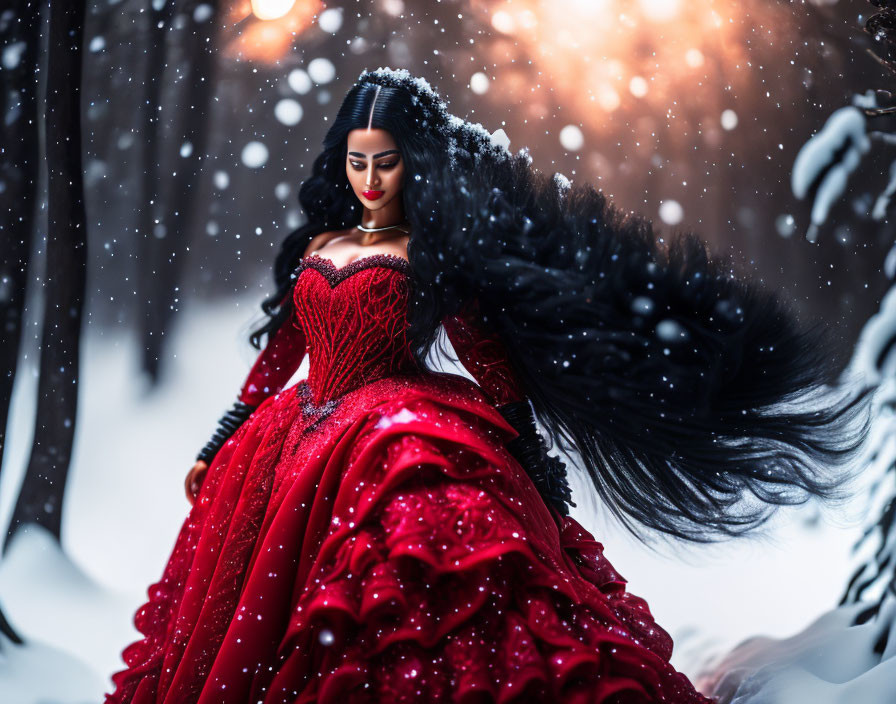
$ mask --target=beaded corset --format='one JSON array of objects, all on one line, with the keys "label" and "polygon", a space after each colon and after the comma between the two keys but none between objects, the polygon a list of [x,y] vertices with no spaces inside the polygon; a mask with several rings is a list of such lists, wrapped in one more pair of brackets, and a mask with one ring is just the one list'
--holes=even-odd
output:
[{"label": "beaded corset", "polygon": [[304,331],[310,362],[308,381],[313,403],[320,404],[380,378],[412,371],[417,367],[409,348],[407,336],[407,320],[410,264],[401,256],[376,253],[337,268],[330,259],[315,255],[304,257],[295,271],[296,283],[293,294],[298,326]]}]

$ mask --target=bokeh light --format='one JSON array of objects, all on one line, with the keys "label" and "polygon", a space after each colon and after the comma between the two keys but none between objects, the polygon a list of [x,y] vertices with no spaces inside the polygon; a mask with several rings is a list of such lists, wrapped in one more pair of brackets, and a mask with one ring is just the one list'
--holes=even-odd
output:
[{"label": "bokeh light", "polygon": [[578,151],[584,146],[584,137],[579,127],[572,125],[567,125],[561,129],[559,136],[560,142],[564,149],[571,151]]},{"label": "bokeh light", "polygon": [[224,24],[236,30],[224,44],[223,52],[228,58],[273,63],[281,59],[292,47],[297,37],[311,27],[323,9],[321,0],[241,0],[225,10]]},{"label": "bokeh light", "polygon": [[[726,93],[752,94],[756,77],[751,62],[764,47],[775,53],[775,43],[793,34],[793,12],[789,7],[749,0],[721,4],[713,0],[636,0],[572,0],[561,3],[539,0],[471,0],[470,9],[495,30],[492,41],[484,47],[491,80],[503,88],[494,98],[505,103],[525,105],[529,119],[543,119],[547,105],[560,103],[586,131],[610,134],[642,115],[681,114],[684,105],[698,120],[713,112],[718,115],[728,107]],[[532,66],[540,81],[527,80],[523,64]]]},{"label": "bokeh light", "polygon": [[273,20],[281,18],[288,13],[295,3],[295,0],[251,0],[251,8],[254,15],[262,20]]},{"label": "bokeh light", "polygon": [[731,109],[727,109],[722,112],[720,119],[721,126],[726,130],[731,130],[735,129],[738,123],[738,117],[736,112]]},{"label": "bokeh light", "polygon": [[489,88],[489,80],[487,75],[482,72],[476,72],[471,76],[470,83],[470,88],[476,95],[481,95],[487,92]]}]

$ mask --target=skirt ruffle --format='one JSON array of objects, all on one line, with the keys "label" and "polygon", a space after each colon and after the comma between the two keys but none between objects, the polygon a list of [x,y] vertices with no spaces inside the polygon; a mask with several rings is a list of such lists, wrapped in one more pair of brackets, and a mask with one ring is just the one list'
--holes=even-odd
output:
[{"label": "skirt ruffle", "polygon": [[144,638],[124,650],[127,669],[115,675],[111,702],[339,702],[705,702],[685,677],[670,666],[671,638],[655,623],[645,602],[625,591],[625,582],[603,555],[602,546],[574,520],[551,513],[525,473],[504,447],[513,431],[470,382],[455,376],[434,375],[380,380],[344,397],[334,409],[309,408],[304,383],[264,402],[217,455],[197,501],[181,531],[164,574],[134,620]]}]

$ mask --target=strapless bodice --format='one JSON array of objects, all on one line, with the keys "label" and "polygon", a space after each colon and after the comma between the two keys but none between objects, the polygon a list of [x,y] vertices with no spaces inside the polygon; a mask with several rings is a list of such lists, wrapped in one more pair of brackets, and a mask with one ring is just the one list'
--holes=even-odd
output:
[{"label": "strapless bodice", "polygon": [[334,399],[358,387],[386,376],[407,372],[416,368],[407,339],[410,264],[398,255],[376,254],[353,261],[344,267],[338,267],[329,259],[315,255],[302,258],[293,275],[296,282],[293,295],[298,324],[305,333],[310,364],[308,382],[315,405]]}]

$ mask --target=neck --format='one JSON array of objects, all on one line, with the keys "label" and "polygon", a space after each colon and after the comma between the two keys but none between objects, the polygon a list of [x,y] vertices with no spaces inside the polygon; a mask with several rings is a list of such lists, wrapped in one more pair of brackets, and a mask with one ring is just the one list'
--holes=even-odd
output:
[{"label": "neck", "polygon": [[[361,223],[365,228],[380,228],[402,224],[405,220],[405,216],[402,199],[396,196],[387,205],[380,209],[372,211],[365,207],[362,214]],[[373,233],[362,233],[361,244],[373,244],[384,236],[388,237],[391,234],[399,233],[398,230]]]}]

